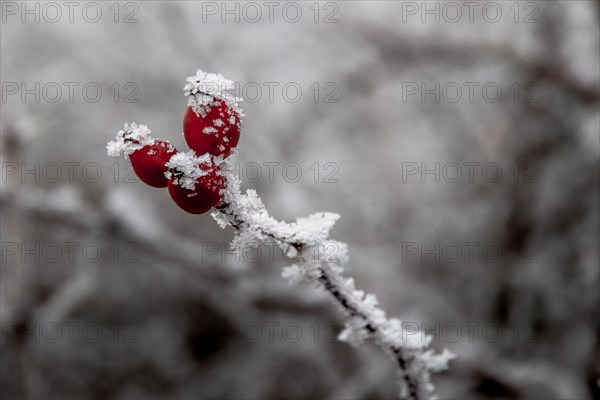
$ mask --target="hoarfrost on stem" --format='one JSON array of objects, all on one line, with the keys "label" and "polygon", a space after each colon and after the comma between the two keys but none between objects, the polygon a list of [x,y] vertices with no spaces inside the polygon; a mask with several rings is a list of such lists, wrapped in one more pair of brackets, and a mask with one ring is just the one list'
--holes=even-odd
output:
[{"label": "hoarfrost on stem", "polygon": [[254,190],[250,189],[243,195],[240,189],[240,181],[230,168],[224,168],[227,181],[224,200],[211,214],[221,227],[233,226],[237,232],[230,246],[239,252],[248,247],[255,247],[262,243],[273,243],[279,246],[293,263],[282,270],[282,275],[291,285],[303,282],[314,282],[322,289],[330,293],[347,318],[345,327],[337,338],[355,347],[367,339],[372,338],[399,366],[400,397],[404,399],[432,399],[434,387],[431,383],[430,372],[437,372],[446,369],[454,355],[446,349],[440,354],[434,354],[433,350],[427,348],[431,341],[431,337],[420,332],[412,332],[407,336],[403,331],[402,322],[395,318],[387,318],[385,312],[379,307],[376,296],[356,289],[354,279],[342,276],[344,266],[348,261],[348,247],[345,243],[329,239],[330,231],[340,216],[334,213],[322,212],[288,223],[276,220],[269,215],[262,201]]}]

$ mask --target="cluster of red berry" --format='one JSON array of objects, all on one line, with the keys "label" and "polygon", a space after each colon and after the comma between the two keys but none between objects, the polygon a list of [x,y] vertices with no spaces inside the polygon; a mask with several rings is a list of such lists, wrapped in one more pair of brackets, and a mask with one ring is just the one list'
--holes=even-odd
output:
[{"label": "cluster of red berry", "polygon": [[229,156],[239,141],[242,111],[237,107],[237,99],[222,94],[222,88],[214,83],[227,82],[221,75],[207,74],[199,70],[196,76],[188,78],[188,83],[184,89],[188,98],[188,106],[184,115],[183,132],[186,142],[192,151],[179,152],[168,141],[153,138],[145,125],[127,124],[107,146],[109,155],[116,156],[122,153],[129,156],[133,169],[141,181],[153,187],[162,188],[167,187],[172,198],[179,207],[192,214],[204,214],[221,201],[226,183],[220,167],[222,161]]}]

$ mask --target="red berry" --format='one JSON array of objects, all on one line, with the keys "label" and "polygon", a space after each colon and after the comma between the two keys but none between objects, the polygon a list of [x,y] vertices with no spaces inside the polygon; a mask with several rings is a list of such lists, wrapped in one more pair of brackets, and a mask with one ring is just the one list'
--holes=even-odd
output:
[{"label": "red berry", "polygon": [[190,148],[200,155],[207,153],[216,156],[228,157],[231,153],[231,151],[238,143],[240,135],[240,117],[237,111],[221,99],[214,98],[214,101],[202,105],[198,116],[191,107],[188,107],[184,116],[183,130],[185,139]]},{"label": "red berry", "polygon": [[168,189],[172,198],[179,207],[188,212],[194,214],[200,214],[205,213],[218,204],[223,198],[223,193],[225,186],[225,179],[217,166],[213,165],[210,156],[206,155],[199,157],[195,156],[194,151],[184,153],[178,153],[173,156],[167,164],[169,171],[167,174],[169,176]]},{"label": "red berry", "polygon": [[207,212],[219,203],[223,198],[222,190],[224,189],[224,178],[218,173],[213,170],[207,175],[197,178],[194,190],[187,189],[179,185],[175,184],[173,180],[169,180],[168,189],[171,196],[174,201],[180,208],[189,213],[194,214],[202,214]]},{"label": "red berry", "polygon": [[168,141],[156,140],[153,144],[144,146],[130,154],[130,161],[135,172],[141,181],[153,187],[162,188],[167,187],[168,181],[165,175],[168,169],[165,165],[169,160],[177,151]]}]

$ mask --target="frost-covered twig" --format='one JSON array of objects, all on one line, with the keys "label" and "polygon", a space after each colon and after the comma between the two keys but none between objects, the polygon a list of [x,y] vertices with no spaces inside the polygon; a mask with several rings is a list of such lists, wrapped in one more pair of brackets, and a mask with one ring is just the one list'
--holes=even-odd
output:
[{"label": "frost-covered twig", "polygon": [[[144,181],[156,187],[169,186],[169,192],[179,206],[190,213],[202,213],[214,207],[212,215],[222,228],[232,226],[237,231],[231,246],[240,253],[248,247],[256,247],[262,243],[277,244],[292,262],[282,273],[291,285],[308,280],[331,294],[347,318],[344,329],[339,335],[339,339],[355,346],[370,337],[397,362],[399,369],[400,397],[404,399],[417,400],[432,398],[434,388],[430,380],[430,373],[445,369],[453,354],[445,349],[440,355],[428,349],[431,337],[416,331],[409,336],[404,335],[401,320],[386,317],[375,296],[356,289],[353,278],[343,277],[343,269],[348,260],[348,248],[346,244],[329,238],[329,232],[340,216],[333,213],[317,213],[292,223],[278,221],[271,217],[255,191],[251,189],[241,194],[239,178],[232,171],[228,156],[239,138],[240,118],[243,114],[238,104],[240,100],[227,92],[235,85],[220,74],[212,74],[198,70],[196,75],[188,78],[184,91],[188,99],[188,105],[198,120],[210,122],[206,127],[201,124],[199,132],[188,128],[190,135],[186,140],[194,150],[208,152],[197,156],[194,151],[175,154],[165,161],[158,155],[167,156],[172,148],[151,148],[157,141],[150,136],[150,130],[144,125],[126,125],[106,147],[110,156],[137,154],[140,150],[145,164],[137,167],[148,177],[148,170],[159,175]],[[203,145],[215,141],[222,145],[216,148]],[[204,175],[212,178],[203,181]],[[178,185],[188,190],[179,190]]]},{"label": "frost-covered twig", "polygon": [[222,228],[231,226],[237,230],[232,245],[239,253],[248,247],[255,247],[262,243],[273,243],[279,246],[293,263],[284,269],[282,275],[292,284],[304,281],[316,282],[319,287],[331,294],[347,318],[345,329],[340,333],[338,338],[356,347],[365,339],[372,338],[389,355],[397,362],[399,369],[400,398],[414,400],[431,398],[434,390],[430,380],[430,371],[436,372],[447,368],[447,362],[455,356],[447,350],[435,355],[432,350],[426,350],[431,339],[428,335],[403,335],[401,320],[393,318],[387,318],[384,311],[380,309],[375,296],[356,289],[353,279],[342,275],[344,265],[348,260],[347,244],[329,239],[329,232],[340,215],[331,213],[318,213],[305,218],[299,218],[293,224],[277,221],[269,215],[264,205],[254,190],[249,190],[243,195],[240,190],[240,181],[234,173],[227,172],[228,184],[223,202],[211,214]]}]

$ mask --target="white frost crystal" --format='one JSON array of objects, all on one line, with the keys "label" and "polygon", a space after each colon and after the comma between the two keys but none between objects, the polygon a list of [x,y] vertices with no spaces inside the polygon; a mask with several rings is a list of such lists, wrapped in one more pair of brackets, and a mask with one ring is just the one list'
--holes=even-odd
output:
[{"label": "white frost crystal", "polygon": [[362,318],[356,317],[352,317],[347,321],[344,329],[340,332],[338,336],[338,340],[345,342],[356,348],[366,339],[369,337],[369,333],[366,327],[368,322]]},{"label": "white frost crystal", "polygon": [[434,354],[433,350],[430,349],[423,353],[422,357],[429,370],[433,372],[439,372],[447,369],[449,361],[457,357],[456,355],[448,350],[449,349],[444,349],[441,354]]},{"label": "white frost crystal", "polygon": [[305,280],[305,272],[302,267],[296,264],[291,265],[283,268],[282,273],[282,277],[291,285],[295,285]]},{"label": "white frost crystal", "polygon": [[151,145],[155,143],[156,139],[152,138],[150,129],[145,125],[141,124],[139,125],[134,122],[130,124],[124,123],[124,128],[118,131],[114,140],[108,142],[106,147],[108,155],[112,157],[117,157],[122,154],[127,156],[147,145]]},{"label": "white frost crystal", "polygon": [[173,184],[177,185],[190,190],[195,190],[196,179],[209,173],[201,168],[200,169],[201,164],[210,165],[211,160],[209,155],[207,153],[199,157],[195,155],[194,151],[191,150],[187,152],[179,152],[173,155],[165,165],[169,168],[165,175],[169,179],[173,179]]},{"label": "white frost crystal", "polygon": [[[242,99],[231,94],[235,88],[235,83],[220,74],[208,73],[198,69],[195,75],[187,78],[187,83],[183,89],[185,94],[188,98],[188,106],[199,116],[206,116],[211,107],[218,104],[218,100],[222,100],[242,117],[243,113],[239,105]],[[235,119],[231,117],[233,119],[232,124],[235,123]]]}]

